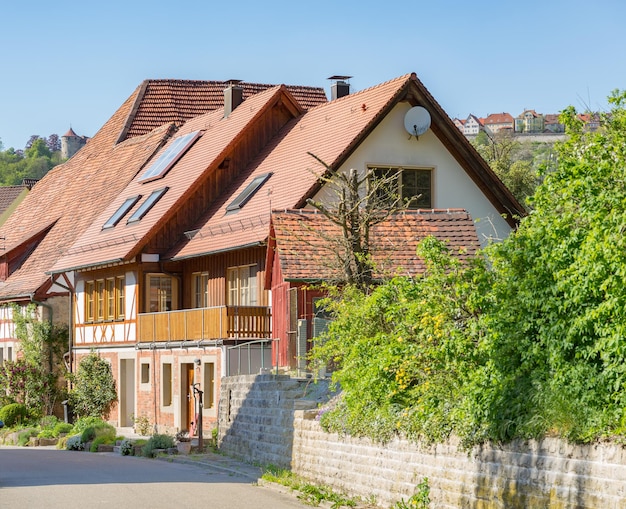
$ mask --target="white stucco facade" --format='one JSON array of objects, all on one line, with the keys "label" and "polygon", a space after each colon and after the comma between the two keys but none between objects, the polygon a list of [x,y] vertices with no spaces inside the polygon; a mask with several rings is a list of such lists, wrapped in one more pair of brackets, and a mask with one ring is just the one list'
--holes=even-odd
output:
[{"label": "white stucco facade", "polygon": [[[354,169],[360,172],[365,172],[368,166],[402,166],[416,168],[432,169],[432,207],[437,209],[460,208],[467,210],[476,223],[479,240],[483,246],[493,240],[503,239],[509,235],[512,229],[487,198],[430,129],[417,139],[409,136],[404,127],[404,116],[411,106],[406,103],[401,103],[396,106],[358,148],[352,154],[340,170],[347,171]],[[333,200],[333,192],[324,187],[316,196],[316,200],[328,202]]]}]

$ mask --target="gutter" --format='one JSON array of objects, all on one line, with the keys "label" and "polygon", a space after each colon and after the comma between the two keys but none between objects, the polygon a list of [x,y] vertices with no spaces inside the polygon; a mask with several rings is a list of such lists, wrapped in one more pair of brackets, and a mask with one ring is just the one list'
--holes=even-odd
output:
[{"label": "gutter", "polygon": [[175,348],[200,348],[212,346],[223,346],[223,340],[198,340],[196,341],[184,340],[178,341],[155,342],[145,343],[137,343],[135,347],[138,350],[174,349]]}]

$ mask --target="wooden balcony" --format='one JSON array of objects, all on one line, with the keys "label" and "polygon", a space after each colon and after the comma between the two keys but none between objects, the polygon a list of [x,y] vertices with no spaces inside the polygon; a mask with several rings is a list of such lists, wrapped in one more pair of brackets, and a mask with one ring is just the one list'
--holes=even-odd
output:
[{"label": "wooden balcony", "polygon": [[214,340],[223,339],[259,339],[271,337],[271,309],[267,307],[255,306],[220,306],[214,307],[139,314],[137,335],[139,343],[153,342]]}]

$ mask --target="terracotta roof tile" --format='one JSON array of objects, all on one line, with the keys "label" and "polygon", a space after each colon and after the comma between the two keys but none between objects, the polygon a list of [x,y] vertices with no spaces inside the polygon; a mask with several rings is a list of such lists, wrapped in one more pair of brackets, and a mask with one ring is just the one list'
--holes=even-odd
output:
[{"label": "terracotta roof tile", "polygon": [[26,185],[18,185],[14,186],[0,186],[0,215],[11,206],[15,201],[24,191],[28,189]]},{"label": "terracotta roof tile", "polygon": [[[124,139],[144,134],[161,125],[169,122],[180,125],[193,118],[217,109],[221,109],[224,105],[224,90],[229,82],[222,81],[210,81],[162,79],[160,80],[146,80],[139,88],[140,92],[137,98],[137,103],[130,114],[125,132]],[[286,86],[303,108],[308,109],[327,102],[323,88],[299,86]],[[240,82],[244,99],[277,85]]]},{"label": "terracotta roof tile", "polygon": [[[352,94],[314,108],[288,124],[251,164],[249,170],[243,173],[214,205],[207,212],[204,219],[198,223],[196,230],[202,232],[240,221],[256,220],[269,221],[270,209],[294,209],[318,182],[318,175],[325,169],[308,153],[310,152],[332,166],[346,153],[355,141],[379,116],[385,107],[410,79],[409,74],[372,88]],[[171,254],[174,258],[183,258],[214,252],[216,244],[216,236],[195,235],[189,242],[175,248]],[[241,210],[227,214],[226,207],[256,177],[268,173],[273,174]],[[238,243],[245,243],[246,239],[228,236],[232,248]],[[219,241],[220,250],[226,247],[225,241]]]},{"label": "terracotta roof tile", "polygon": [[[140,182],[141,173],[113,197],[113,201],[96,216],[95,220],[78,240],[52,268],[53,272],[129,258],[146,242],[162,222],[184,202],[186,193],[195,187],[200,179],[205,178],[207,168],[218,163],[223,157],[224,150],[260,115],[284,93],[284,87],[274,87],[249,98],[244,103],[246,107],[237,107],[228,118],[224,118],[222,109],[197,117],[186,123],[173,138],[199,130],[205,130],[204,135],[199,138],[163,178],[144,183]],[[116,227],[103,230],[102,226],[127,198],[139,195],[143,197],[128,214],[134,212],[151,192],[168,186],[167,191],[142,220],[127,225],[125,217]],[[161,149],[167,150],[168,144]]]},{"label": "terracotta roof tile", "polygon": [[6,251],[0,252],[1,256],[17,248],[40,231],[45,224],[55,223],[20,267],[4,281],[0,283],[0,298],[5,300],[34,295],[51,279],[46,273],[106,206],[126,185],[146,159],[160,144],[167,131],[163,129],[157,130],[138,143],[134,140],[114,145],[136,99],[135,93],[126,101],[83,149],[66,163],[55,167],[39,182],[32,189],[0,229],[0,237],[6,237]]},{"label": "terracotta roof tile", "polygon": [[[467,212],[461,209],[448,210],[428,210],[408,211],[396,214],[371,229],[371,251],[376,268],[375,277],[398,275],[413,275],[422,273],[424,269],[423,262],[416,255],[417,244],[426,237],[431,235],[447,243],[453,254],[463,259],[474,255],[480,246],[473,220]],[[279,257],[284,280],[338,280],[341,263],[337,256],[342,240],[340,229],[317,211],[304,210],[288,210],[283,212],[273,211],[272,222],[276,247]]]}]

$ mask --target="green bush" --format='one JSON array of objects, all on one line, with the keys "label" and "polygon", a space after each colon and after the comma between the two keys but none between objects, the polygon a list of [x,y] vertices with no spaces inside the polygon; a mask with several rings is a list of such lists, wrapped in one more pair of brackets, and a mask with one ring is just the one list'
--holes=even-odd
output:
[{"label": "green bush", "polygon": [[174,437],[169,435],[161,434],[155,434],[150,438],[146,444],[142,449],[142,455],[149,458],[154,457],[154,449],[166,449],[174,447]]},{"label": "green bush", "polygon": [[70,392],[69,397],[71,406],[78,415],[99,417],[108,415],[113,404],[117,399],[116,387],[110,364],[105,360],[99,357],[97,353],[93,352],[81,360],[77,372],[71,376],[75,388]]},{"label": "green bush", "polygon": [[83,431],[89,427],[99,425],[105,423],[101,418],[97,417],[82,417],[77,420],[74,424],[71,433],[74,434],[82,434]]},{"label": "green bush", "polygon": [[123,439],[120,445],[120,451],[121,455],[127,456],[133,454],[133,441],[129,439]]},{"label": "green bush", "polygon": [[115,444],[116,438],[115,436],[107,435],[101,435],[94,438],[91,444],[90,448],[90,452],[98,452],[98,446],[102,444],[109,445]]},{"label": "green bush", "polygon": [[56,438],[53,433],[52,429],[47,428],[42,430],[37,434],[38,439],[39,438],[44,438],[49,439]]},{"label": "green bush", "polygon": [[111,440],[115,441],[116,432],[115,428],[109,424],[104,422],[102,422],[88,427],[83,431],[81,435],[81,439],[84,443],[93,441],[98,438],[102,437],[106,437]]},{"label": "green bush", "polygon": [[73,428],[73,425],[68,423],[62,422],[58,422],[54,427],[53,432],[52,431],[53,437],[57,438],[61,436],[63,434],[67,434],[71,432]]},{"label": "green bush", "polygon": [[26,429],[18,433],[18,441],[17,445],[20,446],[26,446],[29,442],[31,437],[37,437],[38,433],[39,432],[35,429]]},{"label": "green bush", "polygon": [[13,403],[0,408],[0,420],[2,420],[7,427],[12,427],[17,424],[24,423],[28,422],[29,418],[29,413],[27,408],[25,405],[17,403]]}]

